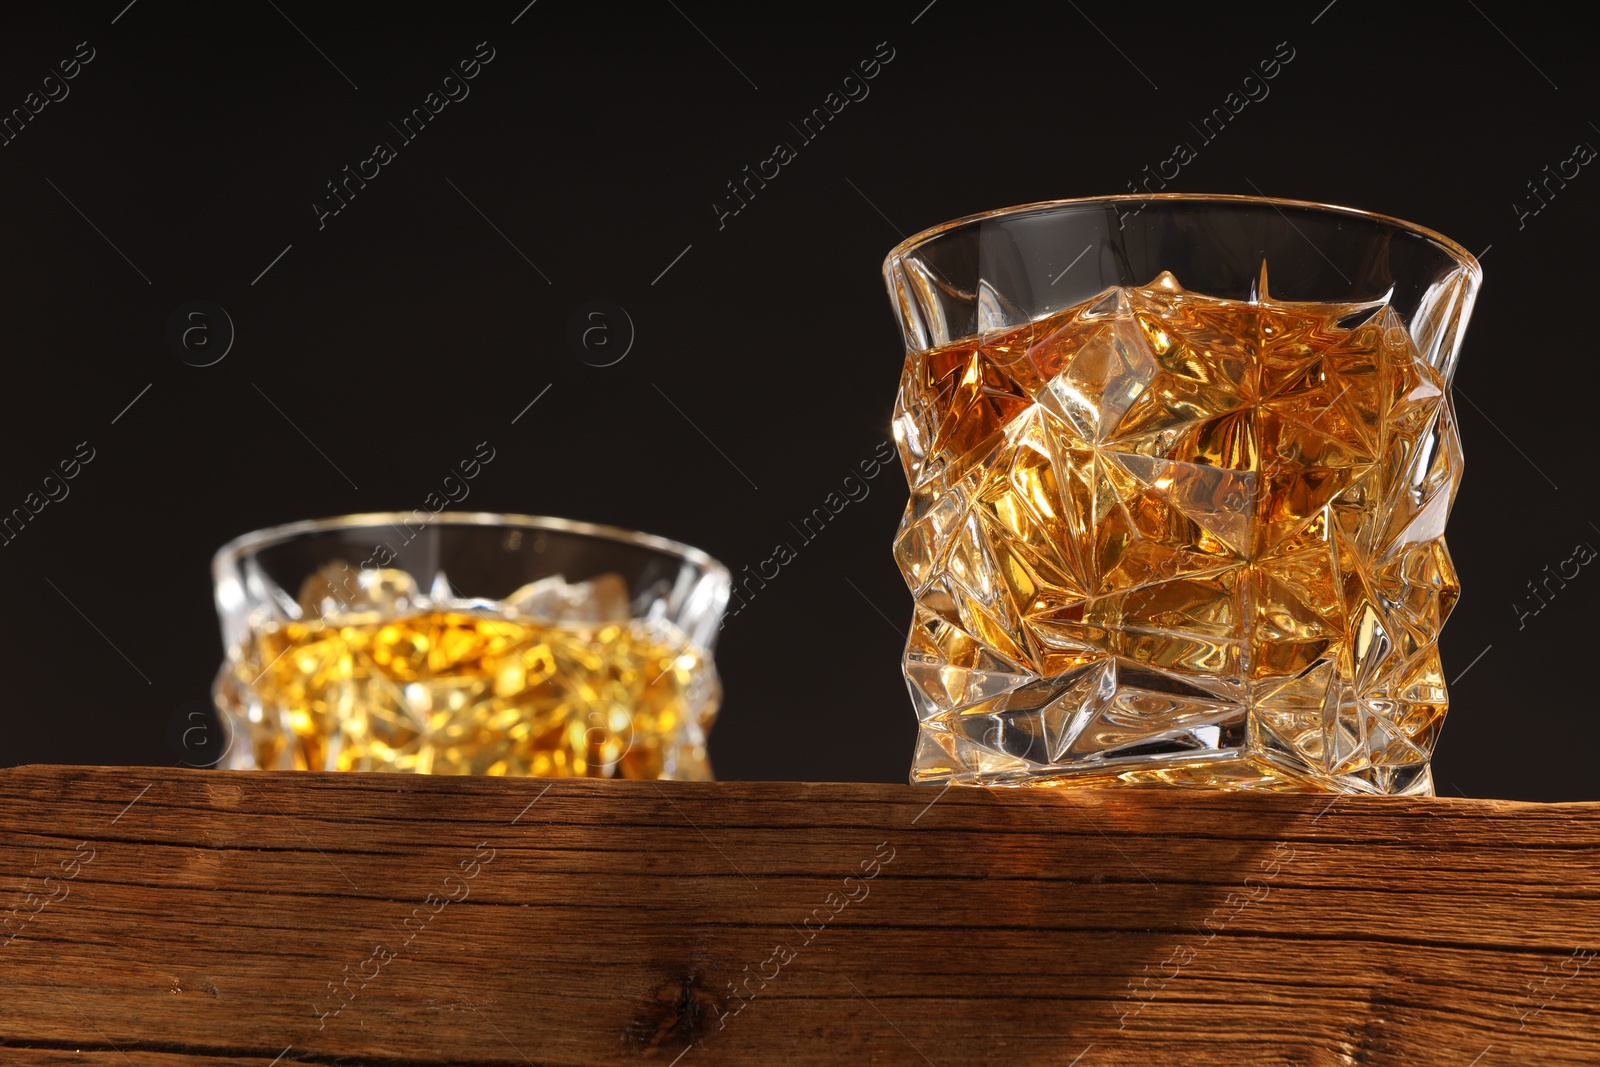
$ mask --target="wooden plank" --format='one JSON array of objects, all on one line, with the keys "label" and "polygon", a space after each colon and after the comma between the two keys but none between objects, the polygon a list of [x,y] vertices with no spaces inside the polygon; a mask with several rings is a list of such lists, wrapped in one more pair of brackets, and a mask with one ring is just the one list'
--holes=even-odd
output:
[{"label": "wooden plank", "polygon": [[291,1064],[477,1065],[642,1063],[1127,1064],[1387,1065],[1596,1064],[1600,1049],[1600,805],[1212,793],[1145,789],[988,790],[840,784],[604,782],[24,766],[0,778],[0,1043],[4,1064],[131,1064],[137,1067]]}]

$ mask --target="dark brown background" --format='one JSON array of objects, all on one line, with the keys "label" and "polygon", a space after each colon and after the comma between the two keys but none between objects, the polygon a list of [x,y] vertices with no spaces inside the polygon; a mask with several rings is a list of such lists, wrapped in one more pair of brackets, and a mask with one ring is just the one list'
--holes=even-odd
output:
[{"label": "dark brown background", "polygon": [[[807,546],[790,530],[885,439],[901,351],[877,270],[899,237],[960,214],[1041,199],[1119,192],[1187,139],[1200,151],[1169,189],[1278,195],[1348,204],[1419,221],[1482,253],[1487,277],[1458,376],[1468,470],[1450,531],[1466,594],[1442,641],[1454,708],[1435,763],[1441,792],[1535,799],[1596,799],[1588,568],[1520,626],[1514,602],[1584,540],[1597,544],[1587,442],[1595,387],[1586,282],[1600,180],[1586,167],[1519,227],[1525,183],[1599,138],[1589,41],[1528,5],[1452,3],[1423,12],[1353,0],[1239,9],[1223,24],[1186,6],[1056,8],[963,2],[721,9],[684,0],[608,9],[554,1],[426,8],[116,1],[8,14],[0,44],[0,113],[8,113],[84,40],[96,56],[0,153],[0,311],[4,328],[1,512],[9,512],[85,440],[96,457],[0,554],[9,603],[3,652],[4,762],[175,763],[171,723],[202,703],[220,655],[206,562],[217,545],[243,531],[296,518],[416,506],[483,439],[498,455],[474,484],[468,506],[579,518],[648,530],[702,546],[737,570],[789,539],[801,552],[725,631],[718,652],[728,692],[712,753],[723,778],[903,780],[915,728],[897,662],[910,603],[888,551],[906,488],[892,468]],[[749,206],[719,229],[712,203],[882,43],[895,58]],[[238,333],[228,357],[211,367],[186,366],[166,341],[173,310],[196,299],[225,307]],[[573,312],[594,299],[625,307],[638,335],[625,360],[591,367],[567,341]],[[483,40],[496,57],[411,145],[388,130]],[[1295,57],[1210,145],[1187,125],[1219,105],[1282,41]],[[311,203],[383,138],[399,156],[321,231]]]}]

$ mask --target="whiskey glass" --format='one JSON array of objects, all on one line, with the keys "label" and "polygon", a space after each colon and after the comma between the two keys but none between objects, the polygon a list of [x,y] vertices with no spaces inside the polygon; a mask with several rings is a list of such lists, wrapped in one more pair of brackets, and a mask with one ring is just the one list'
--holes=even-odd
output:
[{"label": "whiskey glass", "polygon": [[1436,642],[1460,590],[1443,534],[1463,464],[1450,383],[1482,272],[1462,246],[1420,226],[1346,207],[1255,197],[1158,194],[1047,202],[962,218],[909,238],[888,254],[883,271],[906,350],[893,427],[911,493],[893,550],[916,604],[903,667],[920,726],[911,781],[993,785],[1170,784],[1235,789],[1432,794],[1429,763],[1449,700]]},{"label": "whiskey glass", "polygon": [[424,773],[710,780],[705,744],[721,695],[712,652],[731,584],[727,569],[698,549],[641,533],[547,517],[422,511],[366,514],[289,524],[242,536],[217,551],[212,567],[226,656],[212,693],[230,737],[222,765],[236,769],[383,770]]}]

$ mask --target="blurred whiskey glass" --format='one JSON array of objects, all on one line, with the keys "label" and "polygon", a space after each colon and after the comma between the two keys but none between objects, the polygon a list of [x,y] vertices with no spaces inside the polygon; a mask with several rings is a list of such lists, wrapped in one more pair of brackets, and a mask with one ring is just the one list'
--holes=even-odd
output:
[{"label": "blurred whiskey glass", "polygon": [[559,519],[483,513],[368,513],[290,524],[242,536],[218,551],[212,564],[226,656],[212,693],[231,737],[222,766],[238,769],[378,770],[423,773],[710,780],[705,738],[719,706],[720,684],[711,654],[731,585],[727,569],[698,549],[646,534]]}]

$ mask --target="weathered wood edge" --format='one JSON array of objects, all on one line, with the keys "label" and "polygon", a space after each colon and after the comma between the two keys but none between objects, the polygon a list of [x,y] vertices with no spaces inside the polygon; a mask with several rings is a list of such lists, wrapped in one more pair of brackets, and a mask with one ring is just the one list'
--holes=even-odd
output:
[{"label": "weathered wood edge", "polygon": [[[0,771],[0,893],[25,870],[22,855],[90,835],[117,851],[79,884],[73,930],[10,947],[50,944],[94,1012],[106,1041],[83,1041],[85,1016],[58,1004],[43,959],[23,957],[17,977],[30,1005],[0,1023],[1,1058],[15,1063],[270,1064],[295,1021],[272,989],[204,1015],[228,1040],[202,1040],[193,1022],[126,977],[168,967],[180,943],[231,981],[254,976],[307,988],[348,962],[348,915],[293,928],[309,958],[281,955],[233,972],[218,931],[238,909],[284,924],[291,913],[258,872],[310,878],[317,907],[371,908],[421,897],[403,884],[418,857],[458,850],[453,842],[519,822],[536,831],[534,845],[505,840],[498,885],[451,912],[463,946],[504,942],[508,900],[542,900],[533,928],[562,929],[551,890],[569,889],[628,934],[557,972],[534,945],[482,992],[485,998],[584,989],[584,1012],[546,1014],[565,1031],[555,1039],[510,1013],[496,1023],[541,1063],[670,1062],[677,1054],[747,1063],[752,1054],[810,1062],[926,1062],[917,1046],[933,1044],[933,1062],[1069,1062],[1078,1046],[1099,1049],[1081,1065],[1160,1062],[1371,1064],[1441,1062],[1593,1063],[1600,1059],[1600,983],[1572,961],[1594,948],[1600,909],[1600,804],[1216,793],[1167,789],[987,790],[824,783],[620,783],[28,766]],[[522,1063],[495,1035],[460,1025],[428,992],[425,974],[361,1001],[363,1025],[398,1028],[400,1038],[296,1032],[284,1062],[413,1064]],[[840,915],[840,935],[805,949],[811,966],[722,1033],[731,1004],[717,980],[763,958],[762,946],[852,866],[862,845],[887,835],[900,846],[870,905]],[[1243,891],[1265,847],[1295,849],[1292,872],[1225,913],[1224,929],[1191,934],[1225,890]],[[627,914],[630,878],[641,901],[669,876],[717,888],[708,898],[674,896],[660,913]],[[328,852],[364,883],[392,879],[389,893],[362,895],[327,877]],[[481,964],[469,954],[428,964],[471,990]],[[1151,987],[1185,945],[1205,946],[1205,962]],[[1362,913],[1385,894],[1401,896],[1416,923]],[[1097,915],[1037,910],[1040,901],[1077,902],[1090,895]],[[220,849],[226,859],[192,870],[183,856]],[[233,898],[196,921],[205,890]],[[419,1013],[439,1032],[405,1033]],[[188,899],[186,922],[169,908],[173,895]],[[947,957],[952,936],[977,955]],[[1017,991],[996,995],[997,975]]]}]

